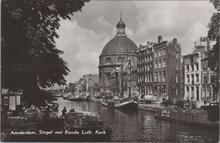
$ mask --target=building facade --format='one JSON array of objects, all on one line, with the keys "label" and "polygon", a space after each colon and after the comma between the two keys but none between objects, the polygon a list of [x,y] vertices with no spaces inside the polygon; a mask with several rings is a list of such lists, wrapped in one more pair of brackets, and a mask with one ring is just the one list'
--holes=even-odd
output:
[{"label": "building facade", "polygon": [[153,47],[154,43],[152,43],[148,42],[146,46],[141,44],[138,50],[138,61],[137,65],[138,69],[138,82],[139,92],[141,97],[139,98],[143,98],[145,94],[146,95],[153,95],[154,93],[154,79],[153,81],[154,73],[154,56]]},{"label": "building facade", "polygon": [[200,52],[197,53],[189,54],[185,56],[184,57],[184,70],[185,68],[184,75],[185,80],[184,83],[185,90],[184,99],[186,100],[195,101],[196,103],[200,103],[201,101],[202,82],[201,79],[202,75],[201,66],[201,56],[202,56]]},{"label": "building facade", "polygon": [[[130,58],[133,66],[132,69],[132,73],[136,74],[135,73],[136,68],[137,70],[137,53],[136,55],[137,48],[136,44],[130,39],[127,36],[125,30],[126,26],[121,17],[120,20],[117,24],[116,26],[117,30],[117,32],[114,38],[109,41],[104,47],[100,56],[99,57],[99,78],[100,92],[102,96],[106,96],[111,95],[113,94],[112,89],[114,85],[112,81],[115,81],[114,78],[121,78],[116,75],[115,76],[111,74],[115,69],[120,69],[120,68],[125,66],[128,61],[129,57]],[[126,72],[124,72],[123,79],[123,85],[125,86],[130,84],[126,82],[128,78]],[[118,85],[120,85],[119,82]],[[134,79],[136,78],[131,78]]]},{"label": "building facade", "polygon": [[169,98],[173,100],[179,96],[181,91],[180,90],[180,69],[181,63],[180,65],[181,57],[181,50],[180,46],[177,42],[177,39],[174,38],[171,42],[164,41],[162,40],[162,36],[158,36],[158,43],[154,43],[150,45],[150,49],[148,44],[147,48],[140,47],[138,57],[138,83],[139,91],[142,97],[145,95],[152,95],[156,96],[157,100],[160,101],[165,98]]},{"label": "building facade", "polygon": [[206,58],[208,52],[210,48],[209,42],[205,40],[202,40],[205,38],[200,38],[199,44],[194,46],[196,47],[192,53],[192,54],[185,55],[183,59],[184,61],[184,75],[185,79],[184,84],[184,99],[192,102],[198,107],[208,102],[217,101],[217,93],[214,93],[215,77],[216,76],[214,72],[210,70],[208,66],[208,62]]},{"label": "building facade", "polygon": [[99,84],[99,78],[98,74],[87,74],[83,76],[85,78],[86,82],[87,93],[88,91],[90,94],[94,94],[95,91],[96,93],[96,88],[99,88],[97,87]]}]

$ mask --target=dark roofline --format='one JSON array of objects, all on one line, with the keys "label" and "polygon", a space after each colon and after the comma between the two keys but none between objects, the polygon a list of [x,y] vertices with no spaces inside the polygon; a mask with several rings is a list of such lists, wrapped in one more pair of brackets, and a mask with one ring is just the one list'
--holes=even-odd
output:
[{"label": "dark roofline", "polygon": [[153,45],[153,48],[157,48],[157,46],[159,46],[163,44],[169,42],[167,41],[163,41],[160,43],[155,43],[157,44]]},{"label": "dark roofline", "polygon": [[199,53],[198,52],[194,53],[185,55],[183,55],[183,58],[188,57],[195,55],[199,55]]}]

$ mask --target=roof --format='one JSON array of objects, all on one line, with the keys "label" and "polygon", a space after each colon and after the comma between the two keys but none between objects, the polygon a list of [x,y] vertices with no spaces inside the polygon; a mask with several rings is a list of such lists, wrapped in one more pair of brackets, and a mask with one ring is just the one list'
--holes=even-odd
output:
[{"label": "roof", "polygon": [[104,47],[102,51],[102,54],[100,55],[110,54],[125,53],[129,53],[136,52],[138,48],[137,47],[135,43],[130,39],[126,36],[116,36],[108,42]]},{"label": "roof", "polygon": [[120,20],[117,24],[116,27],[119,28],[125,28],[126,24],[125,26],[124,20],[123,22],[121,18]]}]

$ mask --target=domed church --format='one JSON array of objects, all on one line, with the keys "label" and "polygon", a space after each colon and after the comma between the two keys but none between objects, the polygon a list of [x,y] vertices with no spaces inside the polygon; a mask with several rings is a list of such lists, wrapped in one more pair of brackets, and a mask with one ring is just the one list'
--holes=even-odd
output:
[{"label": "domed church", "polygon": [[[124,22],[120,16],[120,19],[116,26],[117,30],[117,32],[114,38],[109,41],[104,47],[100,56],[99,57],[99,76],[100,92],[102,96],[106,96],[114,94],[115,90],[114,89],[115,86],[121,86],[123,85],[119,83],[119,79],[117,83],[117,78],[119,78],[116,74],[112,74],[116,71],[120,69],[127,68],[125,67],[128,62],[128,60],[131,61],[132,65],[132,74],[131,78],[128,77],[128,73],[127,75],[125,70],[123,78],[123,83],[124,89],[127,89],[127,87],[133,84],[132,88],[136,88],[136,77],[137,77],[135,73],[137,72],[137,49],[138,49],[136,45],[132,40],[128,38],[125,31],[126,27],[125,23]],[[123,92],[122,90],[122,94],[127,94],[129,93],[125,91]]]}]

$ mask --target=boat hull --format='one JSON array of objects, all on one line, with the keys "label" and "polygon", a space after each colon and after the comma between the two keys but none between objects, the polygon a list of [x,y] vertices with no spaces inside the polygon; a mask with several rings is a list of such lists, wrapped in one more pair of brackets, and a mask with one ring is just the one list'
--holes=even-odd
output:
[{"label": "boat hull", "polygon": [[124,102],[116,104],[115,105],[116,110],[117,109],[126,110],[135,110],[139,108],[137,108],[138,106],[137,102],[133,101],[126,101],[128,102]]},{"label": "boat hull", "polygon": [[120,110],[137,110],[138,109],[137,106],[138,108],[138,103],[135,101],[127,101],[119,103],[110,102],[106,102],[102,101],[101,104],[106,107],[119,109]]}]

